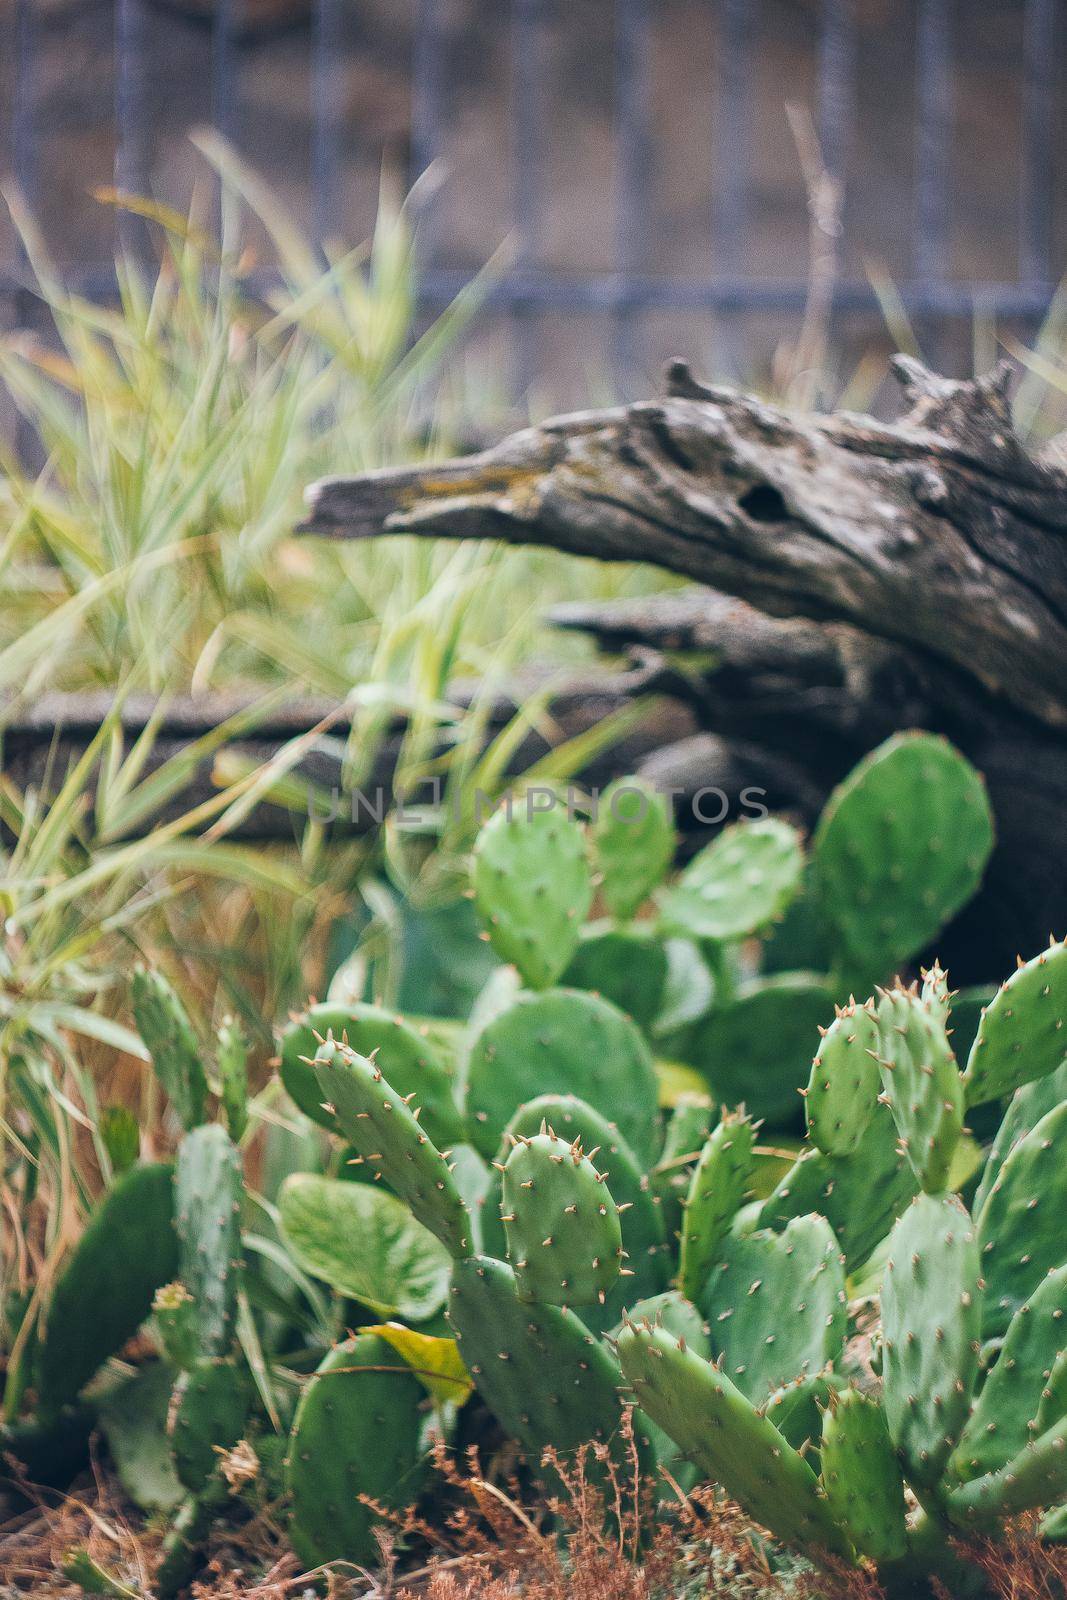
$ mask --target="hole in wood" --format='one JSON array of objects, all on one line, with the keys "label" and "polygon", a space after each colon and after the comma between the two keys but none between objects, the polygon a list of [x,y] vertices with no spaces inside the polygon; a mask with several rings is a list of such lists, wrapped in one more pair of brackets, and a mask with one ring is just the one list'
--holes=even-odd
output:
[{"label": "hole in wood", "polygon": [[773,523],[788,520],[788,513],[783,497],[779,491],[770,485],[762,484],[754,486],[745,492],[738,501],[739,507],[753,520],[763,523]]}]

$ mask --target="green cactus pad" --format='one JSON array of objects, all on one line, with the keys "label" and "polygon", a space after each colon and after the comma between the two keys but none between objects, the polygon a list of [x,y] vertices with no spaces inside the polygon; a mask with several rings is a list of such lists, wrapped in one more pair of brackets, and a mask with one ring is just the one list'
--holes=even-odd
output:
[{"label": "green cactus pad", "polygon": [[1064,1417],[1021,1451],[1000,1470],[964,1484],[947,1496],[945,1504],[950,1518],[965,1528],[999,1527],[1004,1520],[1029,1510],[1054,1506],[1067,1495],[1067,1417]]},{"label": "green cactus pad", "polygon": [[191,1493],[200,1494],[218,1464],[218,1452],[231,1449],[244,1434],[252,1402],[252,1388],[247,1370],[230,1360],[203,1360],[189,1372],[179,1375],[171,1401],[168,1426],[175,1469],[180,1482]]},{"label": "green cactus pad", "polygon": [[466,1107],[472,1144],[487,1158],[495,1156],[505,1129],[518,1106],[549,1093],[575,1095],[616,1123],[624,1139],[644,1165],[651,1166],[657,1144],[658,1086],[650,1051],[637,1027],[609,1002],[584,992],[560,989],[541,994],[523,994],[487,1024],[471,1042],[466,1071]]},{"label": "green cactus pad", "polygon": [[929,1004],[932,1011],[946,1027],[952,1010],[953,994],[949,986],[948,975],[936,959],[930,968],[923,968],[921,972],[922,984],[919,992],[921,1001]]},{"label": "green cactus pad", "polygon": [[150,1055],[155,1072],[184,1127],[191,1130],[203,1120],[207,1084],[198,1042],[182,1002],[166,978],[154,970],[139,968],[134,972],[131,984],[131,1004],[138,1031]]},{"label": "green cactus pad", "polygon": [[175,1172],[175,1225],[180,1245],[180,1277],[196,1303],[201,1355],[216,1358],[228,1353],[232,1340],[241,1257],[241,1201],[243,1194],[243,1175],[240,1155],[223,1126],[208,1123],[186,1135],[179,1148]]},{"label": "green cactus pad", "polygon": [[[703,1317],[696,1307],[676,1291],[670,1291],[633,1304],[626,1314],[626,1322],[662,1327],[676,1339],[682,1339],[689,1348],[706,1359],[711,1358],[711,1347]],[[693,1463],[683,1457],[677,1445],[646,1415],[638,1413],[638,1425],[647,1431],[657,1465],[666,1467],[674,1481],[686,1492],[694,1488],[699,1480],[698,1470]],[[616,1343],[626,1324],[619,1323],[609,1337],[609,1343]]]},{"label": "green cactus pad", "polygon": [[428,1473],[422,1446],[425,1390],[401,1357],[379,1336],[364,1333],[331,1350],[302,1395],[294,1420],[287,1466],[287,1482],[291,1497],[290,1537],[301,1561],[309,1568],[336,1560],[377,1567],[382,1555],[374,1531],[380,1520],[360,1496],[366,1496],[388,1509],[402,1510],[417,1499]]},{"label": "green cactus pad", "polygon": [[809,974],[790,974],[744,983],[734,1000],[714,1008],[689,1031],[684,1058],[702,1074],[721,1103],[730,1106],[744,1106],[752,1116],[778,1126],[798,1124],[802,1113],[801,1091],[808,1081],[818,1028],[833,1021],[834,998],[822,979]]},{"label": "green cactus pad", "polygon": [[664,893],[660,906],[663,922],[677,932],[697,938],[728,942],[751,936],[778,919],[798,892],[805,867],[800,835],[792,826],[776,818],[733,824],[696,855],[680,875],[676,885]]},{"label": "green cactus pad", "polygon": [[668,959],[664,945],[648,930],[638,927],[623,929],[594,924],[584,929],[573,957],[562,978],[565,986],[599,994],[616,1006],[647,1032],[661,1011],[668,969]]},{"label": "green cactus pad", "polygon": [[515,800],[510,816],[506,807],[495,812],[477,836],[471,873],[477,907],[494,949],[504,961],[514,963],[530,989],[545,989],[556,982],[572,957],[592,900],[592,883],[583,831],[558,803],[548,810],[533,810],[522,795]]},{"label": "green cactus pad", "polygon": [[1046,1431],[1067,1415],[1067,1349],[1061,1351],[1053,1364],[1046,1384],[1042,1391],[1039,1403],[1037,1417],[1039,1433]]},{"label": "green cactus pad", "polygon": [[718,1259],[719,1248],[746,1196],[752,1178],[754,1130],[749,1119],[727,1112],[705,1143],[693,1172],[684,1206],[680,1243],[679,1289],[692,1300],[698,1303],[705,1294],[711,1269]]},{"label": "green cactus pad", "polygon": [[451,1077],[434,1046],[395,1014],[368,1004],[325,1004],[312,1006],[286,1029],[281,1038],[281,1078],[292,1100],[306,1116],[335,1132],[335,1118],[322,1107],[324,1098],[312,1062],[323,1039],[346,1040],[352,1050],[365,1057],[375,1056],[376,1065],[399,1096],[414,1095],[426,1134],[437,1143],[445,1145],[464,1139],[463,1124],[454,1101]]},{"label": "green cactus pad", "polygon": [[967,1062],[964,1083],[968,1107],[1004,1096],[1026,1084],[1056,1071],[1067,1059],[1067,942],[1059,942],[1018,968],[1002,986],[984,1012]]},{"label": "green cactus pad", "polygon": [[599,798],[596,816],[591,832],[596,863],[600,876],[600,895],[615,918],[630,919],[650,893],[662,882],[674,858],[676,836],[668,799],[639,777],[624,777],[610,784]]},{"label": "green cactus pad", "polygon": [[878,1563],[903,1559],[907,1546],[904,1487],[881,1405],[852,1389],[832,1398],[824,1416],[821,1447],[821,1480],[830,1512],[858,1552]]},{"label": "green cactus pad", "polygon": [[808,1377],[801,1377],[775,1391],[759,1409],[771,1421],[793,1449],[801,1451],[816,1470],[823,1422],[823,1413],[841,1383],[831,1372]]},{"label": "green cactus pad", "polygon": [[726,1238],[698,1303],[708,1319],[713,1349],[729,1379],[757,1406],[765,1404],[773,1392],[802,1376],[814,1376],[839,1358],[844,1344],[847,1316],[844,1268],[837,1240],[823,1217],[803,1216],[793,1219],[781,1234],[765,1231]]},{"label": "green cactus pad", "polygon": [[1057,1070],[1016,1091],[1009,1102],[988,1155],[973,1202],[974,1216],[979,1216],[990,1191],[998,1176],[1005,1161],[1017,1143],[1029,1133],[1045,1115],[1067,1099],[1067,1060]]},{"label": "green cactus pad", "polygon": [[[627,1252],[626,1268],[634,1275],[618,1278],[604,1305],[583,1306],[578,1314],[585,1325],[598,1334],[618,1323],[624,1310],[638,1300],[658,1295],[667,1287],[670,1265],[661,1205],[643,1171],[616,1127],[576,1097],[545,1095],[520,1108],[507,1127],[500,1158],[502,1164],[511,1149],[511,1137],[528,1139],[540,1131],[542,1123],[570,1142],[580,1139],[586,1151],[596,1150],[597,1169],[603,1173],[621,1214],[623,1246]],[[507,1246],[500,1214],[500,1181],[491,1188],[482,1211],[482,1254],[504,1256]]]},{"label": "green cactus pad", "polygon": [[979,886],[993,843],[992,819],[984,784],[975,769],[945,740],[922,732],[895,735],[866,757],[831,795],[813,837],[813,886],[824,916],[835,932],[839,967],[885,979],[930,941]]},{"label": "green cactus pad", "polygon": [[689,1190],[695,1165],[706,1143],[717,1115],[710,1096],[685,1092],[672,1107],[665,1129],[663,1146],[659,1160],[651,1175],[651,1188],[661,1204],[664,1228],[668,1239],[680,1238],[683,1220],[684,1206]]},{"label": "green cactus pad", "polygon": [[813,1212],[826,1216],[839,1242],[850,1273],[858,1270],[887,1235],[895,1219],[919,1189],[918,1181],[908,1161],[897,1149],[896,1132],[888,1106],[878,1105],[859,1152],[852,1156],[829,1156],[820,1151],[804,1152],[782,1178],[763,1206],[758,1216],[758,1226],[781,1229],[791,1218]]},{"label": "green cactus pad", "polygon": [[156,1293],[151,1307],[156,1330],[164,1353],[169,1363],[178,1370],[190,1370],[200,1359],[200,1332],[198,1308],[192,1295],[182,1282],[177,1281],[162,1286]]},{"label": "green cactus pad", "polygon": [[309,1173],[295,1173],[286,1178],[279,1195],[279,1216],[282,1235],[294,1259],[304,1270],[384,1318],[400,1317],[418,1323],[441,1309],[447,1294],[449,1257],[443,1245],[413,1215],[408,1206],[380,1186],[357,1184]]},{"label": "green cactus pad", "polygon": [[981,1390],[951,1463],[950,1472],[963,1479],[972,1479],[1000,1469],[1060,1417],[1041,1410],[1058,1362],[1067,1345],[1067,1264],[1047,1275],[1010,1322],[1002,1348]]},{"label": "green cactus pad", "polygon": [[107,1391],[99,1401],[98,1424],[107,1442],[109,1455],[122,1489],[141,1510],[173,1513],[185,1495],[176,1473],[167,1432],[167,1419],[176,1375],[168,1361],[158,1361],[139,1366],[130,1377]]},{"label": "green cactus pad", "polygon": [[[483,1399],[506,1430],[521,1446],[531,1467],[552,1485],[556,1475],[541,1462],[545,1450],[554,1449],[563,1459],[591,1443],[606,1444],[617,1466],[630,1475],[634,1468],[622,1430],[623,1404],[619,1393],[620,1371],[608,1351],[573,1313],[556,1306],[530,1306],[519,1300],[514,1273],[506,1264],[482,1256],[456,1263],[448,1313],[462,1357]],[[639,1462],[647,1469],[651,1455],[649,1444],[637,1431]]]},{"label": "green cactus pad", "polygon": [[880,1037],[873,1002],[858,1006],[852,999],[847,1006],[835,1009],[835,1020],[825,1032],[814,1060],[804,1103],[808,1130],[813,1143],[827,1155],[853,1155],[860,1148],[874,1111],[879,1088],[879,1069],[876,1057]]},{"label": "green cactus pad", "polygon": [[148,1316],[156,1289],[175,1278],[178,1268],[178,1246],[173,1224],[173,1173],[168,1163],[134,1167],[120,1177],[100,1201],[57,1282],[47,1314],[46,1329],[38,1355],[37,1382],[40,1408],[47,1413],[71,1401],[104,1361],[119,1350]]},{"label": "green cactus pad", "polygon": [[977,1371],[982,1312],[978,1242],[971,1218],[956,1197],[921,1194],[913,1202],[893,1229],[882,1289],[884,1407],[890,1434],[908,1478],[919,1487],[937,1484],[968,1417]]},{"label": "green cactus pad", "polygon": [[230,1016],[224,1019],[217,1032],[217,1060],[220,1094],[228,1131],[234,1142],[239,1143],[247,1127],[248,1111],[248,1042],[234,1018]]},{"label": "green cactus pad", "polygon": [[413,1091],[404,1096],[387,1080],[378,1064],[342,1044],[328,1043],[320,1047],[314,1061],[322,1099],[333,1106],[338,1125],[374,1174],[380,1173],[421,1224],[432,1231],[450,1253],[457,1256],[471,1252],[471,1221],[448,1162],[422,1127]]},{"label": "green cactus pad", "polygon": [[926,1191],[936,1194],[945,1189],[954,1153],[963,1129],[963,1087],[938,1005],[932,1000],[923,1001],[915,991],[898,988],[883,993],[878,1003],[879,1061],[884,1101],[888,1102],[904,1153]]},{"label": "green cactus pad", "polygon": [[1067,1214],[1067,1101],[1050,1111],[1014,1147],[989,1190],[977,1219],[983,1273],[987,1286],[982,1336],[990,1340],[1005,1332],[1013,1316],[1030,1297],[1046,1274],[1062,1262],[1064,1255],[1063,1217]]},{"label": "green cactus pad", "polygon": [[572,1143],[547,1129],[529,1139],[517,1139],[505,1165],[502,1181],[502,1200],[509,1259],[514,1270],[520,1300],[559,1305],[605,1304],[607,1293],[619,1277],[623,1254],[621,1220],[614,1200],[603,1176],[583,1152],[579,1138]]},{"label": "green cactus pad", "polygon": [[108,1155],[114,1175],[118,1176],[131,1168],[137,1161],[140,1148],[140,1129],[136,1118],[129,1108],[121,1105],[112,1105],[105,1108],[100,1115],[98,1126],[100,1136]]},{"label": "green cactus pad", "polygon": [[682,1349],[667,1329],[630,1325],[618,1339],[619,1361],[642,1409],[710,1479],[719,1483],[751,1516],[780,1539],[803,1546],[820,1547],[843,1556],[848,1552],[819,1492],[816,1476],[805,1460],[787,1444],[773,1424],[757,1412],[726,1375],[689,1348]]}]

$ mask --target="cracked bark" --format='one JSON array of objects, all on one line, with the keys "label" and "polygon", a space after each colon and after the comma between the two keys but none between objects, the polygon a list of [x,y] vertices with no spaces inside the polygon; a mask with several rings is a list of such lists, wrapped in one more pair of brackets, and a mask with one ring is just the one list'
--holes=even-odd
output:
[{"label": "cracked bark", "polygon": [[895,358],[906,407],[895,424],[855,415],[796,416],[730,390],[699,384],[682,362],[671,366],[663,399],[553,419],[474,456],[442,464],[326,480],[309,490],[306,533],[364,539],[390,533],[505,540],[606,559],[649,562],[707,586],[624,605],[566,607],[554,614],[557,625],[589,631],[607,651],[663,663],[664,682],[690,708],[705,737],[659,757],[699,782],[709,760],[741,772],[754,761],[792,778],[797,808],[807,815],[860,754],[900,727],[923,726],[950,736],[986,773],[998,821],[999,844],[985,890],[942,944],[961,978],[988,978],[1062,927],[1067,887],[1067,473],[1053,454],[1029,455],[1011,427],[1007,364],[973,383],[941,379],[907,357]]}]

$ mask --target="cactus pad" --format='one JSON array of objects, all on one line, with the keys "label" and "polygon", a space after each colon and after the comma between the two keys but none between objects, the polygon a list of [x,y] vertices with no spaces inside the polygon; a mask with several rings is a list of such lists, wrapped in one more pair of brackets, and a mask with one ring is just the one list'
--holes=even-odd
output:
[{"label": "cactus pad", "polygon": [[466,1071],[466,1106],[472,1142],[487,1159],[495,1156],[506,1126],[518,1107],[545,1093],[573,1094],[616,1123],[623,1137],[643,1164],[651,1165],[657,1141],[658,1087],[650,1050],[635,1025],[609,1002],[581,991],[555,990],[540,994],[521,994],[508,1008],[494,1017],[471,1042]]},{"label": "cactus pad", "polygon": [[808,1081],[818,1028],[834,1020],[834,998],[822,979],[809,974],[785,974],[775,977],[750,981],[741,987],[735,999],[714,1008],[690,1030],[684,1057],[701,1073],[721,1103],[731,1106],[744,1105],[752,1116],[777,1125],[799,1123],[802,1108],[801,1091]]},{"label": "cactus pad", "polygon": [[366,1495],[385,1507],[401,1510],[415,1501],[425,1480],[426,1467],[421,1448],[425,1391],[402,1358],[380,1336],[364,1333],[331,1350],[304,1392],[295,1414],[287,1466],[287,1480],[292,1502],[290,1536],[300,1559],[309,1567],[336,1560],[377,1566],[382,1552],[373,1534],[378,1518],[359,1496]]},{"label": "cactus pad", "polygon": [[[619,1393],[620,1371],[609,1353],[574,1314],[560,1307],[524,1304],[519,1298],[514,1274],[506,1264],[484,1257],[472,1257],[456,1264],[448,1313],[463,1359],[479,1391],[508,1434],[519,1442],[531,1467],[552,1482],[555,1475],[541,1463],[545,1449],[554,1449],[564,1458],[592,1442],[607,1445],[617,1465],[632,1473],[627,1442],[621,1431],[623,1411]],[[639,1454],[647,1467],[650,1448],[638,1434]]]},{"label": "cactus pad", "polygon": [[134,972],[131,984],[131,1004],[138,1031],[151,1057],[153,1067],[183,1126],[191,1130],[203,1120],[207,1083],[198,1043],[185,1009],[175,990],[161,973],[140,967]]},{"label": "cactus pad", "polygon": [[716,1481],[761,1524],[782,1540],[821,1547],[844,1556],[848,1551],[821,1497],[816,1477],[808,1463],[786,1443],[772,1423],[758,1413],[724,1373],[679,1342],[665,1329],[630,1324],[619,1337],[618,1350],[622,1370],[643,1410],[711,1480]]},{"label": "cactus pad", "polygon": [[464,1139],[463,1124],[453,1099],[451,1078],[434,1047],[402,1019],[379,1007],[363,1004],[342,1005],[328,1003],[312,1006],[283,1032],[281,1043],[281,1076],[286,1089],[300,1110],[314,1121],[335,1131],[335,1119],[323,1107],[324,1097],[311,1063],[321,1042],[328,1037],[347,1043],[358,1055],[375,1056],[377,1067],[400,1096],[414,1095],[426,1133],[434,1141],[444,1145]]},{"label": "cactus pad", "polygon": [[772,1393],[799,1377],[816,1375],[840,1356],[844,1343],[847,1315],[844,1269],[838,1243],[824,1218],[805,1215],[792,1220],[781,1234],[764,1231],[726,1238],[699,1302],[708,1319],[713,1348],[730,1380],[757,1406],[764,1404]]},{"label": "cactus pad", "polygon": [[134,1167],[120,1177],[100,1201],[57,1282],[48,1311],[46,1330],[38,1357],[37,1384],[41,1409],[49,1412],[74,1399],[81,1388],[107,1358],[118,1351],[148,1316],[156,1289],[175,1278],[178,1266],[178,1247],[173,1225],[173,1171],[167,1163]]},{"label": "cactus pad", "polygon": [[697,1303],[702,1299],[720,1246],[746,1196],[753,1172],[753,1127],[749,1119],[727,1112],[705,1143],[693,1172],[684,1206],[680,1244],[679,1286],[683,1294]]},{"label": "cactus pad", "polygon": [[1054,1072],[1067,1058],[1067,942],[1059,942],[1018,968],[1003,985],[984,1011],[967,1063],[964,1086],[969,1107],[1007,1095],[1023,1085]]},{"label": "cactus pad", "polygon": [[196,1303],[200,1353],[211,1358],[221,1356],[229,1352],[233,1331],[241,1256],[240,1206],[243,1195],[243,1176],[239,1153],[222,1125],[206,1124],[187,1134],[180,1145],[175,1172],[175,1226],[180,1244],[180,1277]]},{"label": "cactus pad", "polygon": [[889,1105],[903,1151],[925,1190],[935,1194],[945,1189],[953,1156],[963,1128],[963,1087],[938,1005],[932,1000],[923,1001],[915,991],[898,988],[884,992],[878,1004],[879,1060],[884,1099]]},{"label": "cactus pad", "polygon": [[661,909],[664,922],[683,934],[719,942],[733,941],[752,935],[777,920],[799,891],[804,865],[800,836],[792,826],[776,818],[733,824],[696,855],[680,875],[676,885],[663,894]]},{"label": "cactus pad", "polygon": [[1067,1140],[1067,1101],[1050,1111],[1014,1147],[989,1190],[977,1219],[983,1274],[987,1283],[983,1336],[992,1339],[1004,1332],[1013,1316],[1030,1297],[1046,1274],[1061,1263],[1064,1256],[1063,1218],[1067,1211],[1067,1165],[1062,1157]]},{"label": "cactus pad", "polygon": [[591,831],[595,857],[600,876],[600,894],[613,916],[628,920],[664,878],[672,862],[676,845],[676,834],[670,811],[670,801],[643,779],[628,776],[611,783],[600,796],[595,820]]},{"label": "cactus pad", "polygon": [[409,1104],[415,1091],[404,1098],[386,1078],[376,1063],[342,1044],[328,1043],[320,1047],[314,1062],[322,1098],[334,1107],[338,1124],[373,1173],[381,1173],[396,1194],[406,1201],[416,1219],[432,1231],[452,1255],[464,1255],[471,1250],[470,1219],[448,1163],[421,1126],[417,1105]]},{"label": "cactus pad", "polygon": [[900,1560],[905,1554],[907,1543],[904,1488],[881,1406],[853,1389],[833,1397],[824,1415],[821,1448],[821,1478],[829,1510],[860,1554],[880,1563]]},{"label": "cactus pad", "polygon": [[1019,1141],[1029,1133],[1046,1114],[1067,1099],[1067,1060],[1053,1072],[1016,1091],[1009,1102],[988,1155],[973,1202],[973,1214],[978,1217],[1006,1159]]},{"label": "cactus pad", "polygon": [[828,1155],[852,1155],[859,1149],[872,1117],[879,1088],[879,1069],[876,1057],[880,1037],[872,1001],[859,1006],[852,999],[846,1007],[836,1009],[835,1020],[825,1032],[814,1060],[805,1100],[805,1109],[808,1131],[814,1144]]},{"label": "cactus pad", "polygon": [[564,986],[600,994],[630,1017],[647,1032],[661,1011],[668,969],[668,958],[663,943],[642,928],[616,928],[594,924],[584,929],[573,957],[562,978]]},{"label": "cactus pad", "polygon": [[960,754],[943,739],[921,732],[893,736],[865,758],[830,796],[813,837],[813,881],[823,914],[834,931],[840,967],[884,979],[928,943],[977,889],[993,843],[990,808],[982,778]]},{"label": "cactus pad", "polygon": [[623,1254],[621,1223],[618,1209],[602,1175],[584,1152],[579,1138],[570,1143],[544,1125],[542,1132],[529,1139],[517,1138],[503,1172],[502,1199],[509,1258],[514,1270],[520,1300],[559,1305],[605,1303],[607,1292],[619,1277]]},{"label": "cactus pad", "polygon": [[228,1360],[204,1360],[179,1376],[171,1401],[168,1426],[175,1469],[180,1482],[191,1493],[200,1494],[218,1464],[218,1451],[231,1449],[243,1435],[250,1411],[252,1392],[247,1370]]},{"label": "cactus pad", "polygon": [[217,1061],[220,1093],[228,1131],[234,1142],[239,1143],[246,1129],[248,1113],[248,1043],[235,1019],[230,1015],[224,1019],[217,1032]]},{"label": "cactus pad", "polygon": [[889,1432],[908,1478],[920,1486],[937,1484],[967,1419],[977,1371],[982,1312],[978,1244],[971,1218],[955,1196],[919,1195],[894,1227],[882,1289],[884,1403]]},{"label": "cactus pad", "polygon": [[971,1479],[999,1469],[1061,1417],[1042,1410],[1058,1362],[1067,1345],[1067,1264],[1047,1275],[1010,1322],[1002,1348],[978,1397],[950,1466],[960,1478]]},{"label": "cactus pad", "polygon": [[476,906],[489,934],[491,945],[504,961],[514,963],[529,988],[544,989],[556,982],[572,957],[592,899],[592,884],[583,831],[558,803],[548,810],[534,810],[525,796],[516,799],[510,814],[507,806],[495,812],[481,830],[475,846],[472,873]]},{"label": "cactus pad", "polygon": [[997,1528],[1004,1519],[1032,1509],[1053,1506],[1067,1495],[1067,1420],[1066,1416],[1028,1445],[999,1470],[965,1484],[947,1496],[946,1507],[950,1516],[963,1527],[990,1525]]}]

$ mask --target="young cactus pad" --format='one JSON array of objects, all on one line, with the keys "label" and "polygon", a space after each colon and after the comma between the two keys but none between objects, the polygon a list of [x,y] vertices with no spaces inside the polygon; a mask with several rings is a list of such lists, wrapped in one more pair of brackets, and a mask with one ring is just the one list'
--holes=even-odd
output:
[{"label": "young cactus pad", "polygon": [[252,1399],[251,1383],[247,1371],[232,1361],[204,1360],[180,1375],[172,1397],[168,1427],[174,1464],[180,1482],[190,1493],[199,1494],[204,1488],[218,1464],[218,1451],[232,1448],[244,1434]]},{"label": "young cactus pad", "polygon": [[334,1107],[338,1125],[373,1171],[381,1173],[393,1191],[407,1203],[416,1219],[432,1232],[454,1257],[471,1253],[470,1219],[447,1161],[421,1127],[413,1093],[404,1098],[390,1085],[375,1062],[332,1040],[323,1043],[313,1061],[323,1099]]},{"label": "young cactus pad", "polygon": [[596,862],[600,875],[600,892],[610,912],[619,919],[629,919],[665,877],[675,854],[676,836],[668,800],[644,780],[630,776],[610,784],[600,797],[592,832]]},{"label": "young cactus pad", "polygon": [[511,1005],[491,1019],[471,1043],[466,1069],[466,1105],[471,1141],[488,1160],[495,1156],[505,1129],[518,1107],[546,1092],[575,1094],[615,1123],[640,1161],[651,1166],[657,1144],[658,1086],[651,1054],[637,1027],[615,1007],[595,995],[571,990],[553,990],[540,994],[520,994]]},{"label": "young cactus pad", "polygon": [[151,1057],[154,1070],[185,1128],[192,1129],[203,1120],[207,1083],[198,1043],[184,1006],[171,985],[162,974],[150,969],[140,968],[134,971],[131,986],[131,1003],[137,1028]]},{"label": "young cactus pad", "polygon": [[968,1060],[963,1083],[968,1105],[973,1106],[1008,1094],[1021,1086],[1055,1071],[1067,1058],[1067,943],[1059,942],[1018,968],[1000,989],[983,1014]]},{"label": "young cactus pad", "polygon": [[639,927],[617,928],[594,924],[584,929],[574,955],[563,976],[564,986],[600,994],[630,1017],[644,1030],[649,1030],[661,1011],[668,970],[668,958],[662,942],[647,930]]},{"label": "young cactus pad", "polygon": [[744,1116],[726,1113],[705,1143],[693,1172],[684,1206],[680,1243],[679,1287],[683,1295],[697,1303],[704,1294],[712,1268],[718,1258],[719,1247],[744,1200],[752,1177],[754,1128]]},{"label": "young cactus pad", "polygon": [[884,1411],[877,1402],[852,1389],[832,1396],[824,1413],[821,1443],[821,1479],[829,1510],[858,1553],[880,1564],[903,1559],[907,1546],[904,1486],[886,1426]]},{"label": "young cactus pad", "polygon": [[963,1087],[946,1032],[940,1007],[933,1000],[922,1000],[916,991],[898,988],[883,993],[878,1004],[879,1060],[883,1097],[890,1108],[902,1148],[925,1190],[936,1194],[945,1189],[954,1153],[963,1128]]},{"label": "young cactus pad", "polygon": [[1012,1317],[1031,1296],[1044,1276],[1063,1261],[1065,1253],[1063,1220],[1067,1212],[1067,1165],[1063,1154],[1067,1140],[1067,1100],[1048,1113],[1016,1145],[1001,1168],[976,1219],[986,1291],[982,1336],[988,1340],[1004,1333]]},{"label": "young cactus pad", "polygon": [[873,1115],[880,1084],[878,1060],[879,1031],[872,1001],[860,1006],[851,998],[847,1006],[837,1009],[834,1022],[826,1029],[814,1060],[805,1100],[806,1121],[812,1142],[827,1155],[852,1155],[860,1148]]},{"label": "young cactus pad", "polygon": [[618,1209],[606,1183],[577,1138],[572,1144],[549,1130],[546,1122],[540,1133],[529,1139],[517,1138],[503,1171],[502,1199],[509,1258],[514,1268],[519,1299],[558,1305],[601,1304],[619,1275],[623,1255],[621,1222]]},{"label": "young cactus pad", "polygon": [[761,930],[779,918],[800,889],[804,861],[799,833],[790,825],[775,818],[731,825],[701,851],[682,872],[676,885],[664,894],[661,908],[664,922],[685,934],[718,942],[742,939]]},{"label": "young cactus pad", "polygon": [[557,980],[571,959],[592,900],[592,884],[583,831],[555,799],[549,809],[534,809],[534,794],[505,803],[480,830],[474,851],[472,877],[476,904],[496,953],[516,966],[531,989],[546,989]]},{"label": "young cactus pad", "polygon": [[414,1095],[427,1136],[443,1145],[463,1139],[463,1124],[454,1102],[450,1075],[431,1043],[393,1013],[376,1006],[360,1003],[345,1005],[326,1003],[311,1007],[288,1026],[281,1038],[281,1077],[290,1096],[307,1117],[336,1132],[336,1124],[332,1114],[323,1108],[323,1096],[312,1061],[320,1044],[329,1037],[347,1043],[359,1056],[374,1056],[378,1067],[400,1096]]},{"label": "young cactus pad", "polygon": [[931,940],[978,887],[993,844],[992,818],[984,783],[973,767],[945,740],[922,732],[895,735],[865,758],[831,795],[812,839],[814,884],[823,915],[835,932],[839,967],[874,980],[886,978]]},{"label": "young cactus pad", "polygon": [[305,1390],[295,1414],[287,1466],[287,1482],[292,1501],[290,1535],[297,1555],[310,1568],[335,1559],[376,1566],[382,1555],[373,1531],[380,1519],[360,1497],[365,1495],[384,1507],[401,1510],[416,1500],[425,1479],[426,1465],[422,1450],[425,1391],[417,1378],[386,1341],[374,1334],[361,1334],[332,1349]]},{"label": "young cactus pad", "polygon": [[203,1356],[218,1357],[227,1354],[232,1341],[241,1253],[241,1202],[243,1195],[243,1178],[240,1155],[225,1129],[219,1124],[205,1124],[185,1136],[179,1148],[175,1174],[175,1225],[180,1243],[180,1277],[196,1303],[200,1350]]}]

